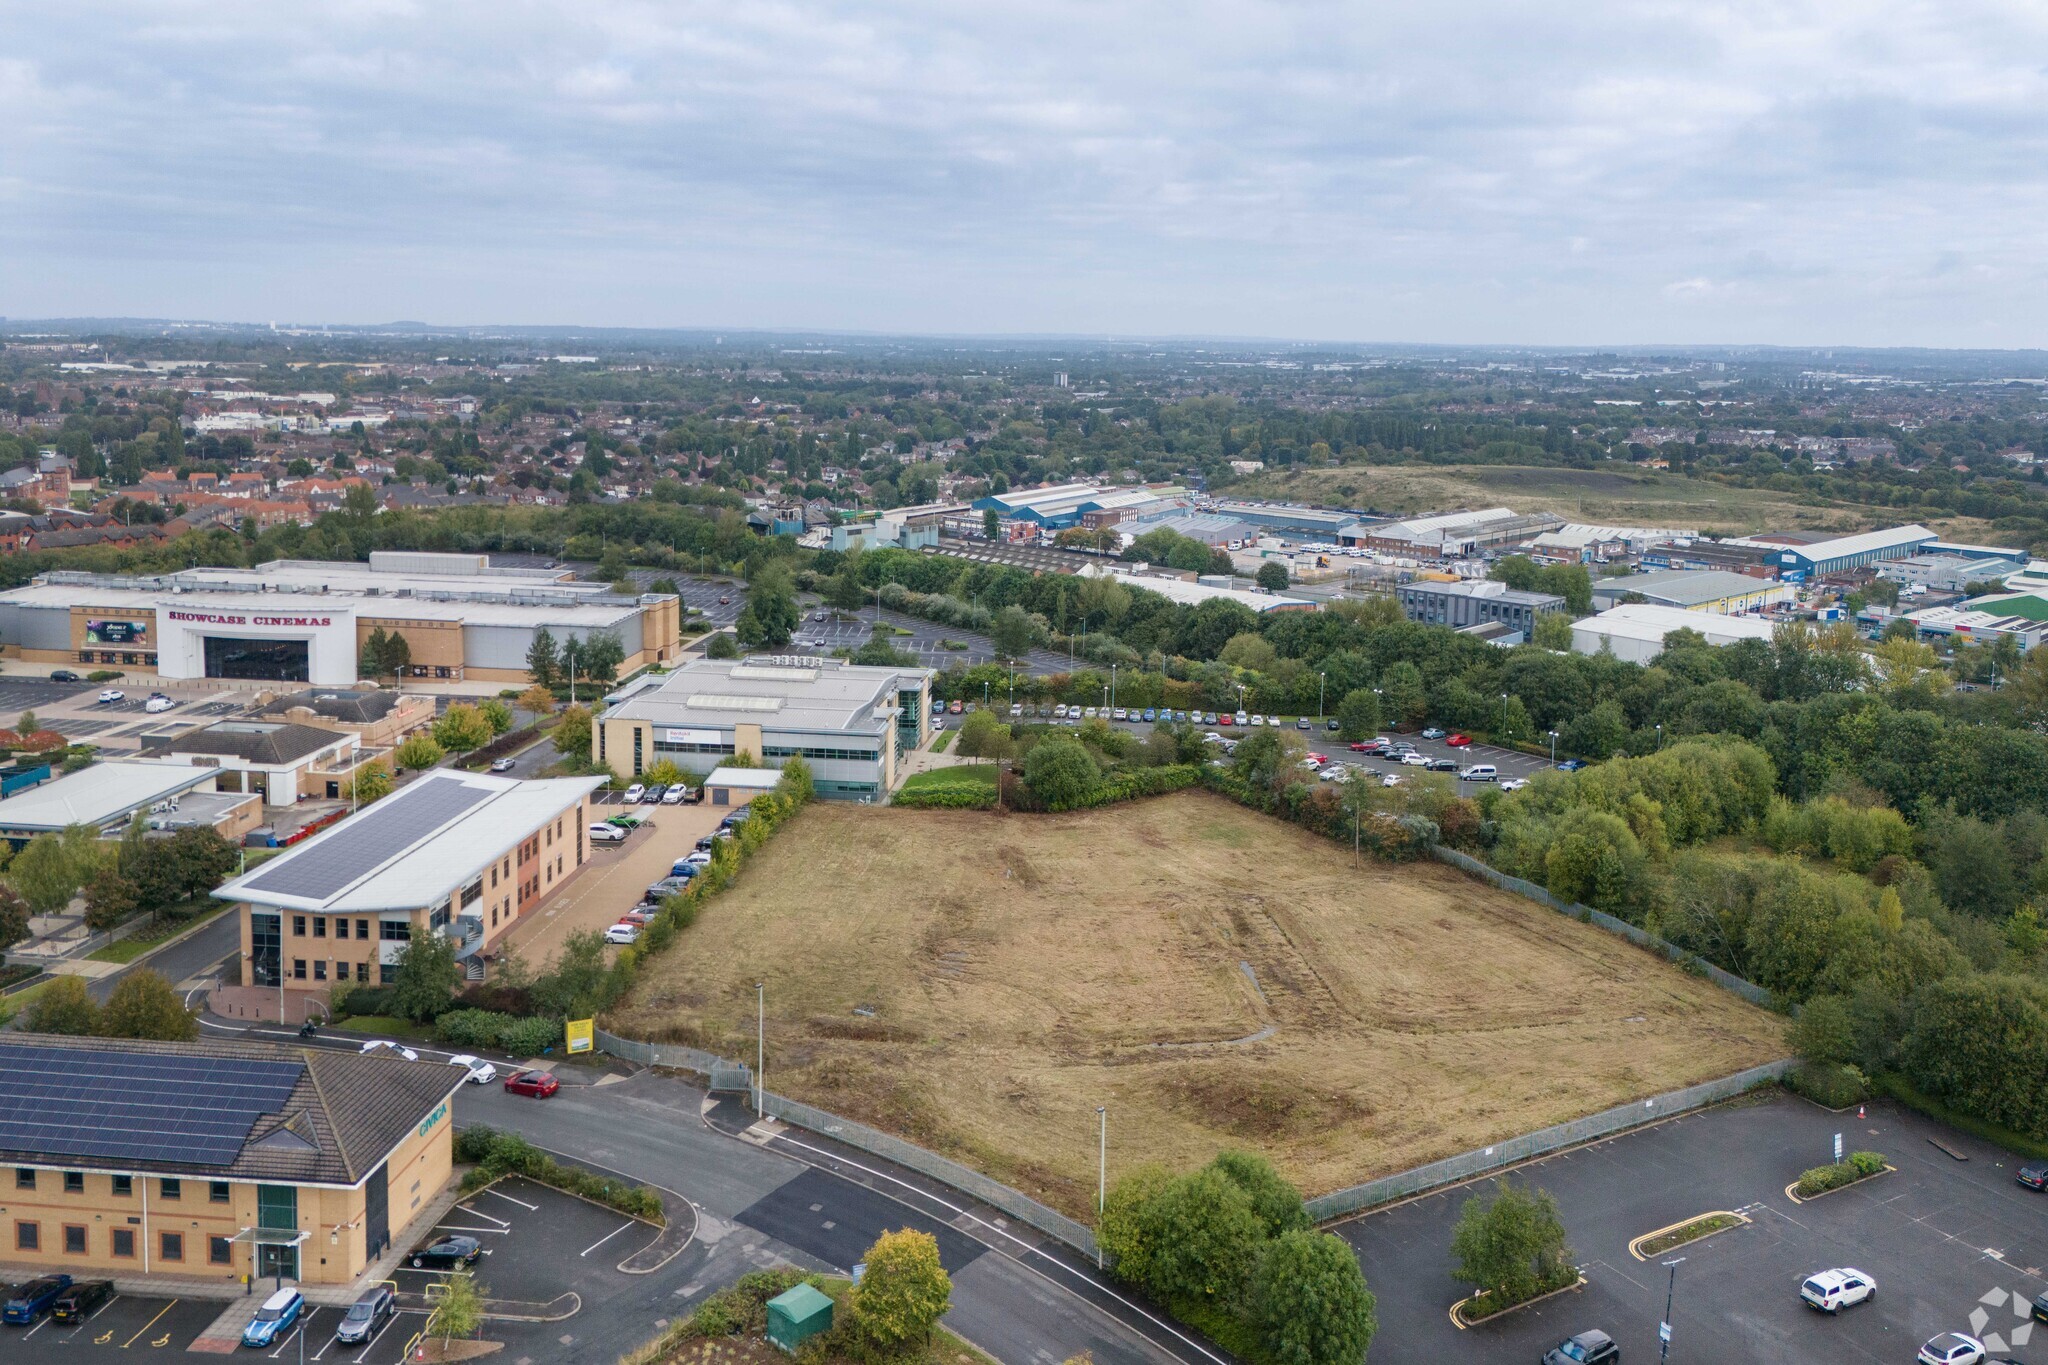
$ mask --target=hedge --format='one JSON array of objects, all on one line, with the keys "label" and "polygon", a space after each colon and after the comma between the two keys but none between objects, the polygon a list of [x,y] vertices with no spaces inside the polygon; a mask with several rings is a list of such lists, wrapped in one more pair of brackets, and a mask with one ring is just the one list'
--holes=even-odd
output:
[{"label": "hedge", "polygon": [[497,1131],[484,1125],[473,1125],[459,1130],[453,1146],[456,1161],[475,1163],[475,1168],[463,1178],[463,1189],[469,1193],[507,1175],[519,1175],[658,1224],[665,1224],[665,1208],[659,1193],[648,1186],[637,1186],[576,1167],[562,1165],[517,1134]]},{"label": "hedge", "polygon": [[1157,767],[1114,770],[1104,774],[1095,787],[1076,800],[1051,804],[1044,802],[1014,772],[1003,776],[1003,794],[1006,802],[1018,810],[1059,813],[1092,808],[1183,790],[1201,781],[1201,769],[1191,764],[1174,764]]},{"label": "hedge", "polygon": [[1833,1063],[1802,1062],[1788,1075],[1786,1083],[1793,1091],[1829,1109],[1842,1109],[1863,1100],[1868,1090],[1862,1073],[1853,1066]]},{"label": "hedge", "polygon": [[466,1008],[453,1010],[438,1016],[435,1025],[437,1040],[453,1046],[495,1050],[522,1057],[538,1056],[562,1043],[564,1036],[563,1020],[549,1017],[527,1017],[481,1009]]},{"label": "hedge", "polygon": [[1795,1193],[1802,1197],[1810,1197],[1840,1188],[1882,1172],[1886,1164],[1882,1155],[1867,1151],[1852,1152],[1845,1161],[1813,1168],[1802,1173],[1795,1187]]}]

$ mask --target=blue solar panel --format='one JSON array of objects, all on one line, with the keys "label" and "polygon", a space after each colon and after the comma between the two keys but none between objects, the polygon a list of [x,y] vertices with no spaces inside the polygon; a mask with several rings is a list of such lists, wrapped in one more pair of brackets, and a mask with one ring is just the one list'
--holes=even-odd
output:
[{"label": "blue solar panel", "polygon": [[172,1162],[184,1165],[225,1167],[234,1161],[259,1117],[282,1110],[304,1072],[303,1062],[167,1055],[0,1042],[0,1150],[86,1158]]},{"label": "blue solar panel", "polygon": [[346,821],[321,841],[297,853],[286,854],[245,884],[253,891],[323,901],[372,872],[397,855],[495,794],[493,789],[474,787],[453,777],[426,777]]}]

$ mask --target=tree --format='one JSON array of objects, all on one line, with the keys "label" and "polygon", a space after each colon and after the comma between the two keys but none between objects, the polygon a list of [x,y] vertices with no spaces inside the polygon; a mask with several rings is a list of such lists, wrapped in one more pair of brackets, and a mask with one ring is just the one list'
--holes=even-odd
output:
[{"label": "tree", "polygon": [[1035,643],[1036,629],[1028,614],[1019,606],[1013,604],[1004,607],[994,618],[990,631],[996,655],[1000,658],[1014,660],[1026,656]]},{"label": "tree", "polygon": [[799,755],[792,755],[783,763],[777,789],[794,800],[798,806],[808,804],[815,796],[815,779],[809,764]]},{"label": "tree", "polygon": [[1502,1304],[1511,1304],[1564,1281],[1575,1269],[1554,1198],[1540,1189],[1531,1191],[1504,1177],[1493,1195],[1476,1194],[1464,1201],[1452,1240],[1452,1252],[1458,1263],[1453,1277],[1470,1284]]},{"label": "tree", "polygon": [[618,671],[625,659],[624,647],[616,635],[609,630],[592,633],[583,640],[582,665],[585,673],[595,683],[606,687],[616,681]]},{"label": "tree", "polygon": [[195,1013],[187,1009],[182,996],[163,975],[146,967],[129,972],[117,983],[100,1012],[96,1030],[101,1036],[166,1041],[190,1041],[199,1035]]},{"label": "tree", "polygon": [[467,1270],[458,1270],[443,1280],[441,1293],[435,1303],[428,1330],[439,1334],[443,1338],[471,1338],[480,1330],[483,1320],[483,1294],[473,1275]]},{"label": "tree", "polygon": [[1289,757],[1280,735],[1269,729],[1260,728],[1239,740],[1230,760],[1234,772],[1251,787],[1258,789],[1270,787],[1280,775]]},{"label": "tree", "polygon": [[964,719],[957,743],[957,751],[962,757],[985,758],[999,761],[1013,753],[1014,741],[1011,727],[997,717],[993,710],[979,710]]},{"label": "tree", "polygon": [[751,648],[778,649],[786,645],[801,619],[790,571],[782,564],[769,564],[756,573],[750,581],[747,603],[735,627],[740,642]]},{"label": "tree", "polygon": [[[99,864],[95,838],[72,838],[72,827],[61,834],[47,833],[37,835],[12,860],[7,870],[12,883],[35,912],[44,913],[55,911],[67,904]],[[88,837],[96,832],[87,830]]]},{"label": "tree", "polygon": [[380,676],[403,677],[408,671],[411,664],[410,642],[401,632],[393,631],[387,638],[383,659],[384,666]]},{"label": "tree", "polygon": [[1531,642],[1542,648],[1560,651],[1570,650],[1572,646],[1572,619],[1568,612],[1542,612],[1537,615],[1531,634]]},{"label": "tree", "polygon": [[10,886],[0,882],[0,951],[27,937],[31,913],[26,901]]},{"label": "tree", "polygon": [[1222,1172],[1211,1167],[1173,1180],[1154,1201],[1153,1217],[1157,1219],[1157,1245],[1151,1289],[1168,1299],[1190,1299],[1203,1303],[1233,1303],[1256,1264],[1265,1232],[1248,1194]]},{"label": "tree", "polygon": [[434,738],[445,750],[461,753],[480,747],[492,738],[493,732],[491,724],[475,705],[464,703],[455,703],[435,723],[433,727]]},{"label": "tree", "polygon": [[442,761],[446,752],[435,739],[426,733],[415,733],[404,740],[392,753],[393,760],[403,768],[420,771],[434,767]]},{"label": "tree", "polygon": [[454,942],[441,932],[428,929],[416,932],[398,955],[392,998],[393,1009],[404,1017],[423,1022],[430,1020],[444,1010],[462,978],[462,969],[455,959]]},{"label": "tree", "polygon": [[526,657],[527,670],[534,686],[554,690],[560,677],[560,659],[556,640],[551,631],[544,626],[536,630]]},{"label": "tree", "polygon": [[1055,810],[1074,808],[1094,791],[1100,780],[1100,770],[1094,758],[1080,742],[1068,736],[1053,736],[1038,743],[1025,758],[1023,780],[1034,795]]},{"label": "tree", "polygon": [[1255,576],[1257,585],[1269,592],[1283,592],[1288,586],[1290,581],[1287,567],[1278,560],[1268,559],[1260,565]]},{"label": "tree", "polygon": [[866,1253],[863,1277],[849,1292],[847,1303],[862,1336],[886,1353],[900,1353],[926,1344],[932,1328],[950,1305],[951,1280],[942,1266],[936,1238],[929,1233],[908,1228],[882,1234]]},{"label": "tree", "polygon": [[366,806],[390,794],[394,787],[394,781],[390,773],[380,766],[371,765],[361,769],[348,785],[346,796],[358,806]]},{"label": "tree", "polygon": [[739,656],[739,650],[733,634],[725,631],[719,631],[712,634],[706,645],[706,657],[712,659],[733,659]]},{"label": "tree", "polygon": [[566,756],[586,762],[590,760],[592,748],[592,719],[590,711],[581,705],[572,704],[561,712],[553,734],[553,742],[556,750]]},{"label": "tree", "polygon": [[502,699],[493,697],[485,700],[478,704],[477,709],[489,725],[493,737],[500,736],[510,731],[513,724],[513,717],[511,709]]},{"label": "tree", "polygon": [[1846,1063],[1854,1060],[1856,1053],[1855,1030],[1846,1001],[1839,996],[1823,995],[1810,998],[1787,1032],[1787,1042],[1802,1060],[1820,1063]]},{"label": "tree", "polygon": [[1262,1254],[1251,1286],[1253,1318],[1272,1358],[1281,1365],[1360,1365],[1377,1330],[1376,1299],[1367,1287],[1359,1262],[1348,1244],[1334,1235],[1303,1228],[1282,1233]]},{"label": "tree", "polygon": [[1362,740],[1376,735],[1382,723],[1380,696],[1368,688],[1359,688],[1345,694],[1337,709],[1340,736],[1347,740]]},{"label": "tree", "polygon": [[516,703],[520,708],[536,716],[545,716],[552,713],[556,699],[549,687],[537,684],[529,687],[518,696]]},{"label": "tree", "polygon": [[382,626],[374,626],[365,639],[360,652],[358,667],[359,676],[366,679],[379,680],[386,676],[386,663],[388,651],[388,638]]},{"label": "tree", "polygon": [[105,932],[117,926],[134,914],[140,903],[139,891],[133,882],[119,872],[116,867],[110,865],[98,869],[84,887],[86,910],[85,920],[87,928],[96,933]]},{"label": "tree", "polygon": [[62,975],[39,987],[22,1020],[22,1027],[28,1032],[77,1036],[91,1035],[98,1031],[99,1007],[91,998],[83,978],[71,975]]},{"label": "tree", "polygon": [[1108,1192],[1097,1228],[1098,1245],[1112,1258],[1118,1276],[1132,1284],[1151,1285],[1160,1251],[1157,1220],[1151,1215],[1158,1198],[1176,1177],[1165,1167],[1155,1163],[1143,1165],[1119,1180]]},{"label": "tree", "polygon": [[999,514],[995,508],[984,508],[982,522],[984,538],[992,541],[999,539],[1001,531]]},{"label": "tree", "polygon": [[1389,665],[1381,676],[1381,689],[1384,703],[1393,719],[1411,724],[1418,723],[1427,716],[1428,703],[1423,674],[1414,663],[1403,660]]},{"label": "tree", "polygon": [[1268,1237],[1310,1227],[1310,1222],[1299,1190],[1283,1178],[1265,1157],[1246,1151],[1225,1151],[1216,1156],[1209,1165],[1245,1192]]}]

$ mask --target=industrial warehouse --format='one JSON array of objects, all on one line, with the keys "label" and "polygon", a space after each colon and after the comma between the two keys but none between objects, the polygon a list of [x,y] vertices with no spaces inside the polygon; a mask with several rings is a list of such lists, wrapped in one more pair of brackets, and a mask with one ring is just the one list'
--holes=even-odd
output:
[{"label": "industrial warehouse", "polygon": [[364,563],[280,560],[249,568],[196,568],[171,574],[132,577],[74,572],[53,572],[0,596],[0,635],[7,656],[40,663],[153,672],[164,678],[272,681],[348,687],[358,680],[362,646],[376,631],[403,639],[409,656],[405,677],[525,684],[527,651],[542,628],[559,640],[611,634],[625,651],[620,673],[675,662],[681,649],[679,599],[669,594],[618,595],[606,584],[579,582],[566,570],[496,567],[482,554],[378,552]]}]

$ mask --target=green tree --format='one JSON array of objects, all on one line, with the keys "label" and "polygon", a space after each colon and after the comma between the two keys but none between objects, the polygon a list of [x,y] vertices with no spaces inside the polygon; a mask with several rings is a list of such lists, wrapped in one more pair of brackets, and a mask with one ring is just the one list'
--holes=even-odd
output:
[{"label": "green tree", "polygon": [[454,944],[446,935],[436,930],[417,930],[399,953],[392,993],[392,1006],[399,1015],[421,1022],[431,1020],[444,1010],[462,978],[462,969],[456,960]]},{"label": "green tree", "polygon": [[1075,808],[1093,793],[1100,780],[1100,769],[1094,758],[1080,742],[1067,736],[1053,736],[1034,746],[1024,760],[1023,780],[1035,796],[1054,810]]},{"label": "green tree", "polygon": [[62,975],[41,986],[22,1017],[22,1027],[29,1032],[75,1036],[92,1035],[98,1031],[99,1008],[90,996],[83,978],[71,975]]},{"label": "green tree", "polygon": [[985,539],[993,541],[999,539],[1001,531],[999,514],[995,508],[984,508],[982,518],[983,534]]},{"label": "green tree", "polygon": [[1033,647],[1036,637],[1036,629],[1028,614],[1019,606],[1012,604],[1003,608],[994,618],[990,632],[996,655],[1000,658],[1014,660],[1024,657]]},{"label": "green tree", "polygon": [[444,1341],[450,1338],[472,1338],[480,1330],[483,1322],[483,1291],[469,1271],[458,1270],[445,1278],[428,1325],[429,1334],[439,1334]]},{"label": "green tree", "polygon": [[1310,1223],[1300,1191],[1280,1175],[1267,1158],[1251,1152],[1228,1150],[1217,1155],[1209,1165],[1244,1191],[1267,1236],[1277,1236],[1284,1232],[1308,1228]]},{"label": "green tree", "polygon": [[191,1041],[199,1035],[195,1013],[187,1009],[180,993],[163,975],[147,967],[131,971],[115,985],[99,1015],[97,1033],[107,1037],[172,1041]]},{"label": "green tree", "polygon": [[1289,757],[1286,747],[1278,733],[1264,727],[1254,730],[1239,741],[1231,756],[1232,770],[1249,786],[1255,789],[1270,788],[1280,776]]},{"label": "green tree", "polygon": [[1345,694],[1337,709],[1340,736],[1348,741],[1366,739],[1376,735],[1382,723],[1382,715],[1379,695],[1369,688],[1359,688]]},{"label": "green tree", "polygon": [[1000,719],[992,710],[980,710],[966,717],[963,722],[955,750],[963,757],[999,760],[1011,756],[1015,747],[1011,727]]},{"label": "green tree", "polygon": [[411,667],[411,652],[408,638],[400,632],[394,631],[388,635],[383,656],[383,670],[380,676],[403,677]]},{"label": "green tree", "polygon": [[1575,1268],[1554,1199],[1542,1189],[1531,1191],[1505,1177],[1492,1194],[1474,1194],[1463,1203],[1450,1247],[1457,1262],[1454,1277],[1508,1305],[1565,1281]]},{"label": "green tree", "polygon": [[390,794],[394,787],[394,781],[390,773],[380,766],[372,766],[362,768],[347,785],[346,797],[359,806],[366,806]]},{"label": "green tree", "polygon": [[[612,983],[604,941],[596,930],[578,930],[567,935],[561,949],[533,984],[532,995],[536,1006],[545,1014],[566,1018],[590,1017],[609,1003],[608,990]],[[721,851],[735,841],[718,841]]]},{"label": "green tree", "polygon": [[358,667],[359,677],[378,681],[387,676],[386,667],[388,652],[388,638],[382,626],[374,626],[365,639],[360,652]]},{"label": "green tree", "polygon": [[861,1335],[885,1354],[896,1354],[923,1347],[929,1340],[931,1331],[950,1304],[951,1280],[942,1266],[936,1239],[925,1231],[906,1229],[883,1233],[864,1255],[865,1271],[848,1295],[847,1302]]},{"label": "green tree", "polygon": [[0,952],[28,936],[31,913],[26,901],[12,886],[0,882]]},{"label": "green tree", "polygon": [[747,604],[741,613],[735,628],[740,642],[751,648],[779,649],[786,645],[801,619],[790,571],[782,564],[770,564],[758,571],[750,581]]},{"label": "green tree", "polygon": [[1377,1330],[1376,1299],[1367,1286],[1355,1253],[1340,1237],[1303,1228],[1282,1233],[1261,1255],[1251,1288],[1253,1316],[1270,1357],[1280,1365],[1360,1365]]},{"label": "green tree", "polygon": [[435,739],[426,733],[415,733],[407,738],[393,750],[392,757],[400,767],[422,772],[439,764],[445,756],[445,751]]},{"label": "green tree", "polygon": [[492,738],[492,726],[476,706],[465,703],[455,703],[435,723],[433,727],[434,740],[446,750],[459,753],[480,747]]},{"label": "green tree", "polygon": [[566,756],[585,762],[590,761],[592,749],[592,717],[589,709],[572,703],[561,712],[552,737],[556,750]]},{"label": "green tree", "polygon": [[777,789],[794,800],[797,805],[808,804],[815,796],[815,781],[811,768],[801,755],[792,755],[782,765]]},{"label": "green tree", "polygon": [[725,631],[719,631],[712,634],[706,644],[706,657],[712,659],[731,659],[739,657],[740,652],[733,634]]},{"label": "green tree", "polygon": [[504,735],[511,730],[514,722],[511,709],[502,699],[493,697],[482,701],[477,708],[489,725],[493,737]]},{"label": "green tree", "polygon": [[96,871],[83,889],[86,906],[85,920],[87,928],[96,933],[105,932],[119,925],[136,912],[140,902],[139,892],[134,883],[120,873],[114,865],[107,865]]},{"label": "green tree", "polygon": [[73,836],[74,827],[63,832],[38,834],[8,864],[9,879],[34,911],[48,914],[66,905],[96,868],[99,862],[95,831],[85,830],[86,839]]},{"label": "green tree", "polygon": [[1854,1024],[1846,1001],[1840,996],[1822,995],[1809,998],[1787,1032],[1787,1042],[1796,1054],[1806,1061],[1822,1063],[1847,1063],[1855,1060],[1857,1047]]},{"label": "green tree", "polygon": [[1418,724],[1428,716],[1428,700],[1423,675],[1416,665],[1405,659],[1390,665],[1383,671],[1380,684],[1385,707],[1394,721]]},{"label": "green tree", "polygon": [[557,643],[551,631],[543,625],[536,630],[526,657],[527,671],[533,685],[554,691],[560,678],[560,661]]},{"label": "green tree", "polygon": [[1542,648],[1567,652],[1572,646],[1572,616],[1563,612],[1542,612],[1536,617],[1531,633],[1531,642]]},{"label": "green tree", "polygon": [[1098,1243],[1112,1260],[1119,1276],[1132,1284],[1151,1285],[1160,1252],[1158,1220],[1152,1215],[1158,1198],[1176,1177],[1165,1167],[1155,1163],[1141,1166],[1119,1180],[1107,1193],[1097,1230]]},{"label": "green tree", "polygon": [[616,681],[619,669],[625,660],[625,649],[618,637],[609,630],[593,632],[583,640],[582,665],[587,677],[601,686],[608,686]]},{"label": "green tree", "polygon": [[1283,592],[1288,586],[1290,581],[1287,567],[1278,560],[1268,559],[1260,565],[1255,576],[1255,580],[1259,587],[1274,593]]},{"label": "green tree", "polygon": [[1168,1299],[1180,1298],[1235,1307],[1265,1241],[1263,1227],[1248,1193],[1213,1166],[1174,1180],[1155,1199],[1153,1216],[1159,1221],[1152,1289]]}]

